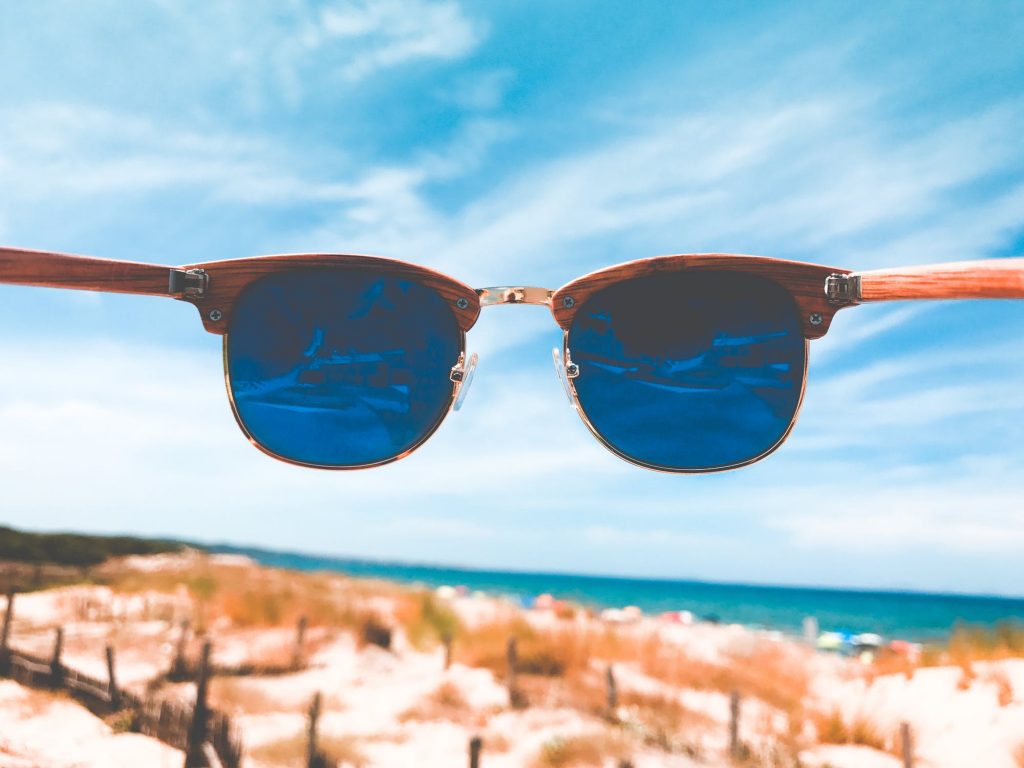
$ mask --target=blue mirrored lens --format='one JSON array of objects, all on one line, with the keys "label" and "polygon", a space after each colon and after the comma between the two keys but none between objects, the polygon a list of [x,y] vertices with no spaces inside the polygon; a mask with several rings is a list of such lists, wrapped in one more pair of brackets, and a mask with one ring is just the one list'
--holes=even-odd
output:
[{"label": "blue mirrored lens", "polygon": [[452,310],[437,292],[418,283],[371,271],[349,269],[330,271],[299,271],[268,275],[247,287],[236,303],[227,338],[227,366],[236,412],[251,436],[267,450],[286,459],[321,466],[348,467],[379,463],[396,457],[415,446],[435,429],[449,408],[453,389],[449,374],[461,351],[461,333]]},{"label": "blue mirrored lens", "polygon": [[667,469],[692,470],[730,467],[756,458],[773,448],[788,430],[801,397],[806,349],[798,312],[790,293],[772,281],[753,275],[686,270],[617,283],[594,294],[578,311],[569,330],[568,347],[581,372],[574,382],[580,405],[597,433],[618,452],[640,463]]}]

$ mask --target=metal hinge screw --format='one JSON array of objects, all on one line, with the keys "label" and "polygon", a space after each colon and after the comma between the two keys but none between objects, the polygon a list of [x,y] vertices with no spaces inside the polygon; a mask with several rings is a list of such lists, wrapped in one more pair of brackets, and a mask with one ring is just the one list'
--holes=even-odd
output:
[{"label": "metal hinge screw", "polygon": [[810,314],[809,319],[810,324],[816,326],[820,326],[823,322],[823,315],[820,313],[815,312],[815,313]]},{"label": "metal hinge screw", "polygon": [[461,297],[455,301],[456,305],[459,309],[465,309],[469,307],[469,302],[465,297]]},{"label": "metal hinge screw", "polygon": [[568,309],[575,307],[575,299],[571,296],[565,296],[563,299],[563,306]]},{"label": "metal hinge screw", "polygon": [[218,309],[214,309],[209,312],[208,316],[211,321],[216,322],[220,321],[223,317],[223,313]]},{"label": "metal hinge screw", "polygon": [[833,274],[826,277],[824,288],[825,294],[829,302],[835,304],[854,304],[859,303],[861,296],[861,279],[859,275],[841,274]]},{"label": "metal hinge screw", "polygon": [[168,293],[172,295],[180,294],[185,297],[192,298],[201,298],[205,296],[209,285],[209,275],[205,270],[201,269],[182,270],[178,269],[171,269],[169,273]]}]

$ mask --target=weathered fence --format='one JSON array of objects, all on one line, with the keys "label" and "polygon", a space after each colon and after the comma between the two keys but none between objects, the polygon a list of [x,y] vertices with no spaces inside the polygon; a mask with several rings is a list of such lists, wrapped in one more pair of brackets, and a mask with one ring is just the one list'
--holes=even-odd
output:
[{"label": "weathered fence", "polygon": [[155,738],[172,747],[186,752],[186,767],[218,765],[222,768],[238,768],[241,763],[242,749],[239,737],[229,717],[206,706],[206,682],[209,674],[209,643],[205,645],[198,672],[203,684],[197,687],[196,704],[159,700],[152,696],[145,697],[117,687],[114,650],[108,645],[105,650],[108,680],[101,680],[66,666],[62,660],[64,633],[59,627],[56,632],[53,652],[48,658],[10,647],[10,635],[13,619],[13,593],[8,593],[0,639],[0,676],[7,676],[28,687],[64,690],[94,713],[103,716],[123,711],[130,713],[130,730]]},{"label": "weathered fence", "polygon": [[[208,681],[214,675],[282,674],[306,667],[306,619],[300,619],[296,628],[295,644],[289,661],[278,666],[262,665],[214,666],[211,660],[211,643],[206,641],[197,660],[187,659],[188,624],[182,624],[174,660],[163,678],[171,680],[196,680],[196,703],[162,700],[121,689],[117,684],[114,650],[109,644],[105,649],[107,677],[104,681],[63,665],[64,631],[56,628],[52,653],[47,657],[10,647],[10,636],[13,624],[14,593],[9,591],[0,634],[0,677],[7,676],[28,687],[65,690],[95,714],[103,716],[119,712],[130,713],[130,730],[156,739],[186,753],[184,768],[240,768],[242,753],[241,741],[228,716],[207,706]],[[738,691],[730,692],[727,754],[735,762],[749,759],[752,746],[741,739],[741,697]],[[318,723],[322,708],[319,692],[310,706],[306,760],[308,768],[334,768],[331,759],[319,748]],[[520,667],[516,638],[509,637],[506,648],[506,682],[511,708],[526,707],[527,699],[518,682]],[[605,719],[618,723],[619,694],[614,667],[609,664],[605,671]],[[898,749],[904,768],[913,768],[915,761],[912,726],[903,721],[899,730]],[[483,742],[476,734],[469,741],[469,763],[472,768],[480,767]],[[444,636],[446,669],[451,662],[451,635]],[[630,761],[620,761],[619,768],[630,768]]]},{"label": "weathered fence", "polygon": [[[289,661],[281,663],[250,662],[228,665],[211,663],[210,674],[218,677],[247,676],[276,676],[294,673],[308,668],[306,646],[307,620],[304,616],[297,621],[295,640],[290,655]],[[174,657],[169,670],[165,676],[167,680],[173,682],[197,681],[199,673],[199,659],[188,659],[187,651],[189,631],[189,625],[187,621],[181,624]]]}]

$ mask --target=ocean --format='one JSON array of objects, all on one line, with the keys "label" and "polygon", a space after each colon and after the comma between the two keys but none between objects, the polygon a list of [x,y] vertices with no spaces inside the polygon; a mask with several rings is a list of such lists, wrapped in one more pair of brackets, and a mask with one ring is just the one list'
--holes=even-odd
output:
[{"label": "ocean", "polygon": [[843,590],[827,588],[769,586],[688,581],[499,571],[350,559],[220,545],[209,547],[211,551],[245,554],[263,565],[307,571],[328,571],[432,587],[451,585],[526,600],[543,593],[599,609],[635,605],[651,615],[666,611],[689,610],[698,618],[714,617],[720,621],[799,634],[805,617],[815,616],[821,629],[879,633],[885,637],[917,641],[940,640],[959,622],[990,627],[1003,620],[1024,623],[1024,599],[912,592]]}]

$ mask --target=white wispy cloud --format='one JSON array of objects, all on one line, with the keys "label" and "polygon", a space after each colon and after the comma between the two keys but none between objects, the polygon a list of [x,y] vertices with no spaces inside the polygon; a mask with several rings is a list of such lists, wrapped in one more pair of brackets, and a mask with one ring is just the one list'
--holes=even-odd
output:
[{"label": "white wispy cloud", "polygon": [[711,545],[721,546],[727,543],[727,537],[684,531],[668,527],[652,528],[633,526],[589,525],[582,528],[580,538],[582,544],[599,550],[642,549],[650,553],[673,554]]},{"label": "white wispy cloud", "polygon": [[795,512],[778,511],[769,518],[768,526],[785,532],[797,546],[808,549],[853,552],[919,553],[1012,555],[1024,545],[1024,524],[1019,515],[1020,484],[979,492],[975,480],[968,484],[944,485],[941,489],[925,486],[883,487],[857,482],[856,492],[848,498],[831,500],[827,510],[810,505],[800,510],[805,494],[799,492],[786,501],[799,509]]},{"label": "white wispy cloud", "polygon": [[459,76],[452,87],[438,90],[438,96],[444,101],[452,103],[461,108],[473,111],[491,111],[501,106],[508,91],[516,81],[516,72],[512,68],[504,67],[496,69],[473,72]]},{"label": "white wispy cloud", "polygon": [[[256,184],[269,173],[274,151],[267,142],[229,134],[169,129],[154,120],[87,105],[63,103],[38,103],[0,109],[0,180],[18,194],[7,198],[5,208],[42,199],[52,202],[93,196],[126,197],[141,193],[173,189],[206,188],[235,194]],[[292,180],[291,187],[299,187],[298,180]]]},{"label": "white wispy cloud", "polygon": [[[265,137],[166,126],[150,119],[86,105],[63,103],[38,103],[0,109],[0,182],[18,194],[0,201],[0,216],[9,216],[42,200],[51,204],[100,198],[138,201],[138,195],[172,192],[195,194],[202,199],[250,206],[340,205],[340,216],[351,228],[380,233],[386,243],[389,229],[404,237],[408,232],[437,230],[438,215],[419,190],[428,182],[452,179],[474,171],[490,148],[511,135],[511,127],[500,121],[482,118],[468,121],[449,144],[426,148],[411,164],[357,167],[344,152],[325,148],[320,158],[328,170],[310,171],[311,161]],[[311,237],[305,237],[305,250],[310,248]]]},{"label": "white wispy cloud", "polygon": [[[1003,241],[1019,222],[1024,183],[1001,187],[967,211],[951,191],[981,182],[999,166],[1024,167],[1024,151],[1005,126],[1022,122],[1024,107],[1010,103],[950,126],[927,130],[898,144],[885,143],[847,103],[834,99],[766,107],[760,114],[719,111],[696,117],[668,117],[582,152],[529,165],[453,212],[440,211],[431,201],[428,184],[473,172],[491,147],[512,135],[507,121],[473,120],[450,144],[426,148],[408,165],[361,166],[335,150],[326,169],[303,173],[292,152],[265,138],[169,129],[147,120],[87,107],[45,104],[6,110],[0,123],[0,180],[21,190],[23,199],[60,196],[123,195],[174,188],[192,189],[242,204],[293,205],[301,201],[326,206],[319,225],[288,240],[417,258],[432,253],[455,274],[482,274],[512,259],[525,274],[556,256],[561,269],[597,267],[584,244],[598,237],[666,250],[742,250],[773,245],[774,254],[813,253],[818,260],[859,267],[980,256]],[[657,251],[622,252],[623,260]]]},{"label": "white wispy cloud", "polygon": [[431,209],[420,186],[430,177],[409,177],[404,206],[416,215],[403,218],[388,199],[385,218],[393,222],[412,221],[415,227],[392,226],[384,232],[363,229],[342,212],[317,230],[316,235],[335,242],[381,243],[391,251],[436,251],[442,245],[453,270],[482,272],[495,264],[513,260],[525,272],[550,262],[568,271],[573,264],[596,267],[586,245],[599,238],[632,244],[620,260],[657,253],[696,250],[768,251],[768,255],[807,255],[814,260],[859,268],[955,258],[978,258],[1005,242],[1019,224],[1024,182],[1002,186],[966,210],[956,191],[982,182],[1001,167],[1024,168],[1024,152],[1005,126],[1021,123],[1024,111],[1020,104],[1005,105],[951,127],[935,127],[896,143],[878,134],[856,100],[831,98],[799,104],[773,104],[754,112],[717,111],[699,116],[670,116],[583,151],[534,164],[508,176],[491,191],[450,215]]},{"label": "white wispy cloud", "polygon": [[856,315],[849,312],[840,313],[833,321],[829,334],[813,343],[813,362],[818,363],[830,360],[843,351],[854,353],[858,347],[873,339],[882,337],[910,321],[920,318],[938,308],[938,304],[926,302],[918,302],[910,304],[899,304],[889,307],[882,305],[874,307],[872,315],[868,318],[864,309],[859,309]]},{"label": "white wispy cloud", "polygon": [[[151,10],[152,20],[188,53],[175,59],[184,77],[192,79],[198,87],[213,86],[222,94],[224,83],[230,87],[232,101],[238,99],[252,114],[266,114],[283,107],[296,112],[308,101],[320,98],[325,90],[342,90],[372,80],[373,76],[408,64],[452,61],[472,53],[487,36],[486,25],[474,17],[456,0],[329,0],[325,2],[293,2],[217,0],[199,3],[161,3]],[[52,13],[54,26],[77,32],[95,25],[97,14],[88,9],[62,9],[63,13]],[[138,79],[137,73],[127,73],[127,80]],[[121,10],[113,7],[106,14]]]},{"label": "white wispy cloud", "polygon": [[419,59],[454,59],[466,55],[478,45],[484,34],[483,26],[470,20],[456,1],[430,2],[426,0],[375,0],[337,3],[324,9],[320,16],[319,31],[305,31],[304,40],[309,47],[316,48],[325,44],[344,45],[351,51],[350,58],[341,68],[341,74],[348,80],[360,80],[377,71]]},{"label": "white wispy cloud", "polygon": [[[286,500],[303,478],[313,483],[308,494],[320,495],[327,505],[342,485],[347,504],[371,504],[388,475],[393,483],[389,500],[413,510],[424,495],[488,494],[494,489],[493,466],[496,461],[515,482],[549,484],[560,476],[583,471],[589,460],[571,447],[586,438],[579,429],[547,431],[552,424],[577,425],[575,414],[566,406],[553,371],[536,397],[529,394],[534,381],[498,377],[472,391],[463,410],[450,416],[439,433],[414,457],[372,472],[324,473],[297,470],[264,457],[248,445],[231,417],[216,349],[207,354],[132,344],[55,342],[45,350],[5,343],[0,351],[5,363],[0,374],[0,449],[5,471],[21,475],[23,493],[8,489],[6,503],[25,509],[44,509],[79,492],[75,488],[109,482],[112,470],[127,480],[120,490],[114,487],[104,502],[114,507],[152,487],[187,485],[190,477],[203,476],[211,455],[216,455],[218,468],[202,494],[172,503],[200,510],[209,504],[228,504],[236,490],[245,488],[242,498],[262,497],[259,506],[276,507]],[[31,483],[29,477],[43,479],[54,462],[66,468],[67,484]]]}]

